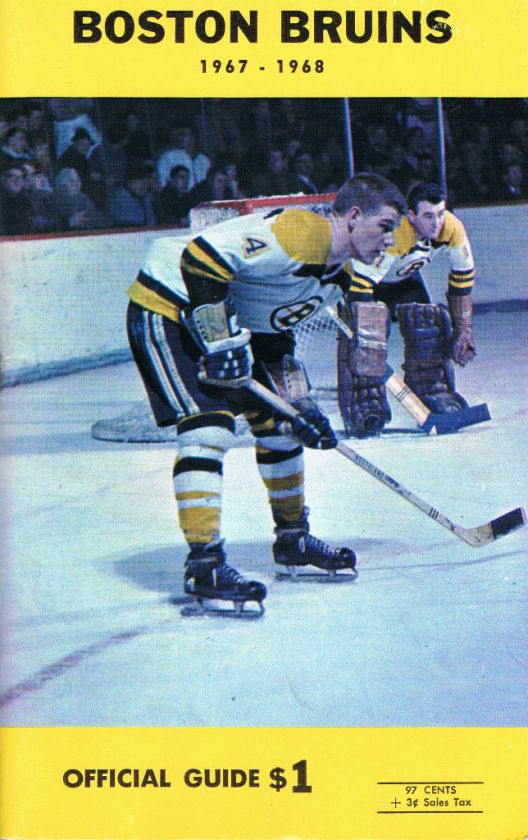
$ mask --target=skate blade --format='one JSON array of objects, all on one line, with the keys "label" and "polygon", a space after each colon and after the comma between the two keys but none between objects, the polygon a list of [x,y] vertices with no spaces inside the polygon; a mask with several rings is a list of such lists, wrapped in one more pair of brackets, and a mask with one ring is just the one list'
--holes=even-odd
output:
[{"label": "skate blade", "polygon": [[[234,619],[251,620],[257,619],[262,617],[265,611],[262,602],[234,602],[232,607],[227,606],[231,602],[220,602],[227,605],[224,607],[218,605],[218,602],[212,600],[202,599],[200,601],[193,599],[193,603],[185,606],[180,610],[180,614],[185,617],[218,617]],[[247,603],[256,603],[258,608],[245,609]]]},{"label": "skate blade", "polygon": [[301,571],[295,567],[285,567],[286,571],[276,571],[275,575],[278,580],[287,580],[293,582],[311,582],[327,584],[341,584],[353,582],[358,576],[358,570],[336,570],[327,572],[323,571],[315,571],[307,570]]},{"label": "skate blade", "polygon": [[168,600],[168,604],[169,603],[174,606],[178,606],[186,604],[190,604],[194,603],[195,599],[192,595],[183,594],[181,595],[171,595]]}]

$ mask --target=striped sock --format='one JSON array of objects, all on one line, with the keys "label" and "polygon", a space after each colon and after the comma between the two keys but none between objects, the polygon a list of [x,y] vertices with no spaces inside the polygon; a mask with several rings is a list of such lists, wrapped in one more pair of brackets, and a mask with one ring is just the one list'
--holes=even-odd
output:
[{"label": "striped sock", "polygon": [[262,440],[258,440],[256,451],[256,458],[259,471],[268,492],[269,502],[275,512],[288,521],[296,521],[303,515],[305,502],[304,491],[304,461],[302,445],[291,449],[292,441],[284,440],[290,449],[272,449],[264,445]]},{"label": "striped sock", "polygon": [[178,455],[175,461],[173,473],[174,490],[178,506],[180,524],[188,544],[209,544],[220,540],[223,463],[224,456],[234,441],[234,418],[229,412],[212,412],[214,413],[192,415],[178,423]]}]

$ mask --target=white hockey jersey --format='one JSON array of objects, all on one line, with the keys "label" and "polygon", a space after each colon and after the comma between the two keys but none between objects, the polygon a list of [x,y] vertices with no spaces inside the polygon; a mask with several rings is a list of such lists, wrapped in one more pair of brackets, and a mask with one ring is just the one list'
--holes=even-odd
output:
[{"label": "white hockey jersey", "polygon": [[129,290],[129,297],[140,305],[178,321],[179,311],[189,300],[188,288],[195,282],[201,282],[211,289],[211,300],[216,292],[220,298],[228,293],[235,306],[240,324],[256,332],[272,333],[290,329],[313,316],[321,306],[336,303],[350,286],[353,270],[350,262],[327,267],[331,235],[329,221],[316,213],[301,208],[277,212],[256,213],[225,221],[206,230],[186,244],[179,237],[156,240],[148,253],[138,277]]},{"label": "white hockey jersey", "polygon": [[366,265],[354,260],[354,276],[351,288],[356,297],[366,299],[372,295],[373,287],[382,281],[386,283],[396,283],[423,269],[441,254],[447,255],[449,265],[448,285],[450,294],[460,295],[470,293],[474,283],[475,273],[475,266],[470,242],[462,222],[450,212],[446,211],[444,222],[436,240],[418,240],[415,231],[406,216],[394,232],[395,243],[371,265]]}]

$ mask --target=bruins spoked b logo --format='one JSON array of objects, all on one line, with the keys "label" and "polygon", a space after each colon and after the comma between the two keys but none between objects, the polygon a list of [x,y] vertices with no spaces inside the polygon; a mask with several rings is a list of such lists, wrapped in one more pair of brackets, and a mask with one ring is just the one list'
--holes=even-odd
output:
[{"label": "bruins spoked b logo", "polygon": [[270,323],[274,330],[281,331],[291,329],[312,316],[322,303],[322,298],[318,296],[314,296],[305,301],[298,301],[289,305],[278,307],[271,312],[270,319]]},{"label": "bruins spoked b logo", "polygon": [[409,275],[419,271],[431,262],[429,256],[424,256],[411,261],[413,262],[408,263],[403,266],[396,272],[399,277],[405,277]]}]

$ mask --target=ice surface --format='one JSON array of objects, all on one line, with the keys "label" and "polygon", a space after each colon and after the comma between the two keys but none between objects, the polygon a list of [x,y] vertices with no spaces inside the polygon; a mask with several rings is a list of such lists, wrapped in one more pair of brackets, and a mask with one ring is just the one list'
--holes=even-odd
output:
[{"label": "ice surface", "polygon": [[[3,655],[4,723],[8,725],[218,726],[526,726],[528,685],[526,622],[528,527],[482,549],[470,548],[338,454],[306,451],[307,494],[313,534],[336,544],[350,544],[358,554],[359,578],[351,584],[277,581],[271,556],[272,520],[250,445],[232,449],[225,462],[224,528],[230,563],[268,585],[265,616],[257,621],[183,617],[168,597],[181,593],[185,547],[179,531],[171,483],[172,445],[103,443],[89,437],[94,421],[124,412],[144,396],[132,363],[6,389],[2,396],[4,560]],[[528,312],[476,315],[477,359],[459,374],[459,388],[471,404],[488,401],[493,421],[442,438],[396,431],[379,439],[352,442],[353,447],[462,526],[479,525],[518,505],[527,505],[526,391]],[[393,403],[393,429],[416,430],[412,419]]]}]

